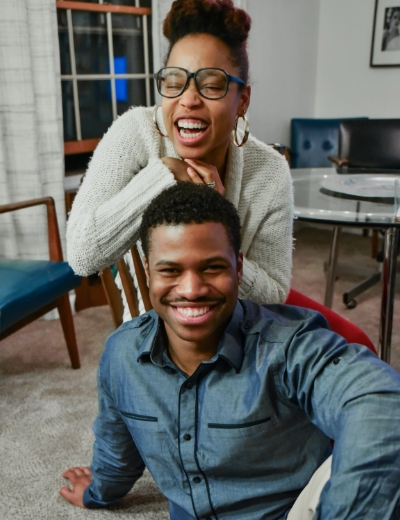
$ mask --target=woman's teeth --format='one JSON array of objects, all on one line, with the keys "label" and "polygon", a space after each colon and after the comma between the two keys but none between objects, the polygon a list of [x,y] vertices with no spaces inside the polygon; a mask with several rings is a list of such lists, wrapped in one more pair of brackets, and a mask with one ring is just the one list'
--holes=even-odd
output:
[{"label": "woman's teeth", "polygon": [[[178,127],[180,135],[184,138],[191,139],[199,137],[202,133],[207,127],[208,126],[203,123],[197,123],[185,121],[179,121],[178,123]],[[200,130],[197,132],[193,132],[193,130]]]},{"label": "woman's teeth", "polygon": [[183,130],[185,129],[180,128],[179,130],[180,134],[183,138],[195,138],[199,137],[202,133],[203,132],[191,133],[187,133]]},{"label": "woman's teeth", "polygon": [[196,317],[201,316],[205,314],[209,311],[210,307],[198,308],[178,307],[176,307],[177,311],[181,314],[187,317]]}]

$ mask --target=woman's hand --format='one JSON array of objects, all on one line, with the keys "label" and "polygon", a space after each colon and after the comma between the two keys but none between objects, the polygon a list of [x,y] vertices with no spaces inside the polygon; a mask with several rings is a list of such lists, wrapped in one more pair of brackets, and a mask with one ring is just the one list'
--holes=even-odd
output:
[{"label": "woman's hand", "polygon": [[170,170],[173,174],[177,182],[193,182],[199,184],[206,184],[215,182],[215,190],[224,196],[225,189],[218,171],[216,167],[214,166],[199,160],[185,159],[183,160],[170,157],[164,157],[160,159]]},{"label": "woman's hand", "polygon": [[226,194],[225,193],[225,189],[218,171],[216,167],[199,160],[185,159],[184,160],[189,166],[187,172],[193,182],[200,184],[207,184],[215,182],[215,187],[213,188],[222,195]]},{"label": "woman's hand", "polygon": [[60,495],[66,500],[72,504],[77,506],[83,508],[85,507],[83,503],[83,495],[86,488],[91,482],[91,470],[87,467],[73,467],[63,472],[62,476],[70,481],[72,487],[72,491],[68,486],[63,486],[60,490]]},{"label": "woman's hand", "polygon": [[167,166],[174,176],[177,182],[189,182],[192,180],[188,173],[188,166],[182,159],[178,159],[171,157],[164,157],[160,159],[163,163],[163,164]]}]

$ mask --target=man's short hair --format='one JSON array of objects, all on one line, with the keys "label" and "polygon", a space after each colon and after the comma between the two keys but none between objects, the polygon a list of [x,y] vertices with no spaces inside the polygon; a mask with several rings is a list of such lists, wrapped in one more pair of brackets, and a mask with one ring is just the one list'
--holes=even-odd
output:
[{"label": "man's short hair", "polygon": [[233,204],[215,190],[211,189],[205,185],[201,185],[189,182],[182,182],[170,187],[154,198],[144,212],[139,230],[139,235],[145,256],[148,257],[150,246],[150,233],[152,229],[162,225],[200,224],[209,222],[220,223],[224,226],[229,241],[237,258],[240,248],[240,221],[237,211]]}]

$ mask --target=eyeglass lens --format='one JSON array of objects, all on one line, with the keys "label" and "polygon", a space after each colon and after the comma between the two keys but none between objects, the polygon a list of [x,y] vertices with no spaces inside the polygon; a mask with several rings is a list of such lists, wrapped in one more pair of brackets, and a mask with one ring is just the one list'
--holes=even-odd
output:
[{"label": "eyeglass lens", "polygon": [[[216,99],[223,97],[226,93],[228,85],[228,79],[224,71],[210,68],[208,69],[201,69],[195,73],[195,83],[198,90],[205,98]],[[186,86],[187,80],[187,75],[184,70],[176,68],[163,68],[158,75],[158,89],[161,95],[168,97],[176,97],[182,94]]]}]

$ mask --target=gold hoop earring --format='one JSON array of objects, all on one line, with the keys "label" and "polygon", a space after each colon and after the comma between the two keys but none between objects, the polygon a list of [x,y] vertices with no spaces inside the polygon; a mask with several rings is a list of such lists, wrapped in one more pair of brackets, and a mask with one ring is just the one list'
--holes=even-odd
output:
[{"label": "gold hoop earring", "polygon": [[157,112],[160,107],[161,106],[157,105],[154,107],[153,114],[153,123],[158,134],[164,138],[167,138],[168,136],[169,135],[164,135],[159,128],[157,122]]},{"label": "gold hoop earring", "polygon": [[[233,131],[234,143],[237,147],[241,147],[247,142],[249,134],[249,124],[248,120],[245,115],[244,113],[243,116],[236,116],[235,124],[234,127]],[[240,117],[242,117],[244,121],[244,127],[243,131],[244,133],[243,138],[241,143],[239,143],[238,138],[237,131],[238,125],[238,121]]]}]

